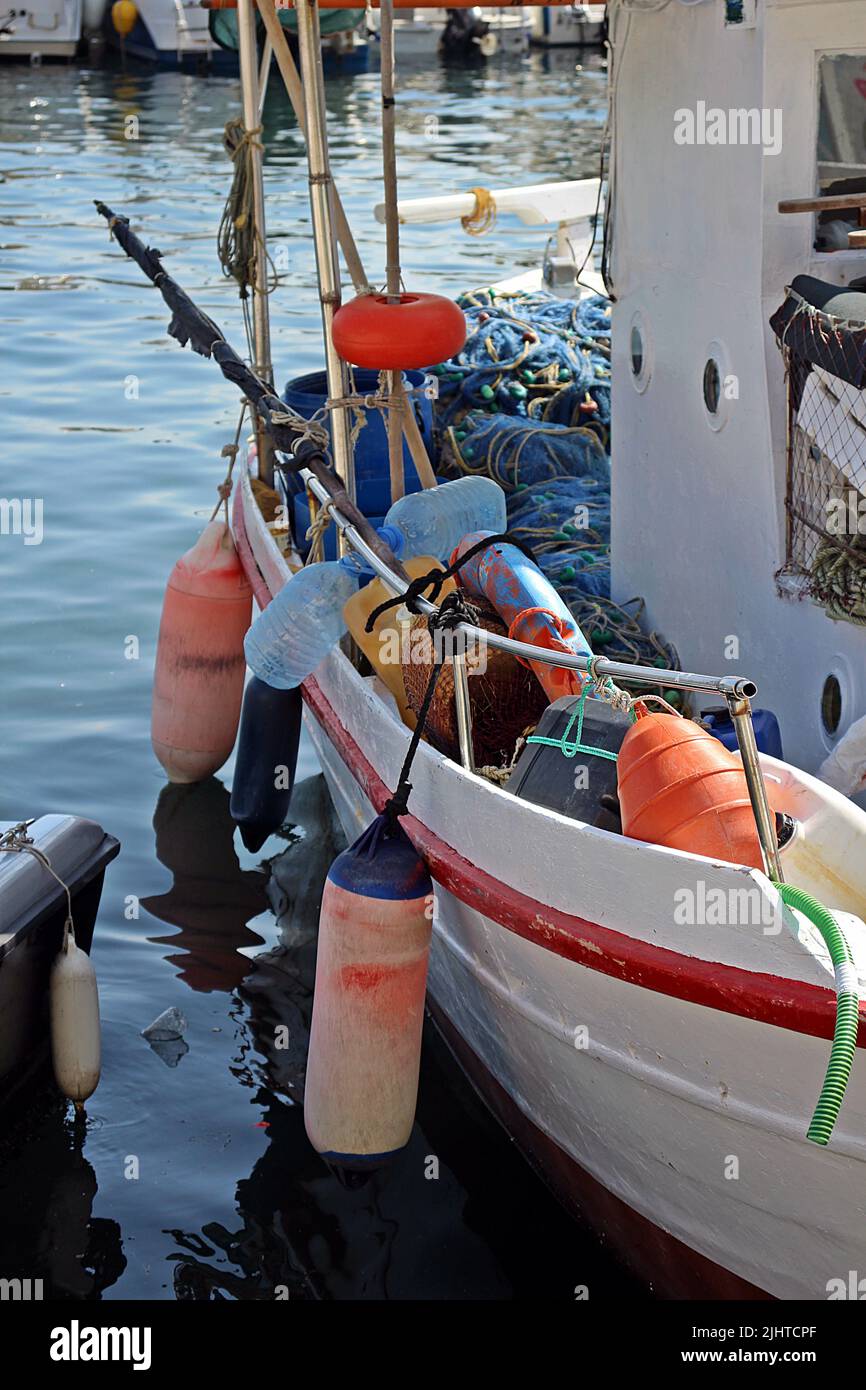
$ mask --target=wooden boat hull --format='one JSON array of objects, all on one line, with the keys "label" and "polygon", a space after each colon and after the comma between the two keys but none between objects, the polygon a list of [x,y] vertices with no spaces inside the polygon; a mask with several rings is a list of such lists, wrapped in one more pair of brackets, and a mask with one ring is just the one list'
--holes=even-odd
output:
[{"label": "wooden boat hull", "polygon": [[[573,1210],[578,1208],[659,1291],[675,1296],[761,1296],[825,1299],[834,1281],[866,1266],[866,1223],[861,1219],[866,1157],[866,1073],[859,1053],[832,1145],[823,1150],[805,1141],[805,1130],[823,1078],[836,1005],[827,968],[788,931],[746,926],[676,925],[673,905],[678,891],[750,888],[773,899],[763,874],[623,839],[523,802],[463,771],[424,743],[414,766],[407,831],[427,860],[437,890],[428,991],[438,1015],[483,1094],[548,1182]],[[349,837],[357,834],[393,790],[410,735],[373,685],[335,650],[304,686],[307,721],[341,821]],[[236,512],[236,537],[264,601],[290,574],[242,494]]]}]

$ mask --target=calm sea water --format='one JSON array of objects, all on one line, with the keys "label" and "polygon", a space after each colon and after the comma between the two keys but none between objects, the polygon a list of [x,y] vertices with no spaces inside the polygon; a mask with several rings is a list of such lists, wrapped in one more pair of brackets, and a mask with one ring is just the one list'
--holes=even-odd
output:
[{"label": "calm sea water", "polygon": [[[192,543],[215,502],[222,445],[232,438],[238,403],[214,367],[167,339],[165,306],[109,238],[91,203],[97,197],[124,213],[239,348],[244,338],[237,298],[216,265],[215,236],[230,176],[221,131],[240,106],[237,80],[154,71],[6,65],[0,71],[0,420],[0,495],[43,499],[44,541],[0,536],[0,648],[2,652],[0,819],[66,809],[95,818],[122,840],[122,854],[108,872],[94,950],[103,1010],[104,1075],[80,1127],[48,1091],[0,1139],[0,1276],[42,1277],[54,1298],[272,1298],[278,1285],[297,1298],[573,1298],[576,1285],[588,1284],[593,1297],[620,1296],[632,1287],[567,1220],[485,1113],[435,1035],[427,1036],[416,1134],[405,1157],[359,1192],[343,1188],[308,1148],[298,1098],[303,1069],[320,885],[337,844],[319,779],[304,782],[292,807],[299,826],[250,857],[233,835],[228,809],[231,766],[198,788],[166,788],[148,737],[150,684],[163,586],[174,559]],[[480,69],[404,69],[400,105],[399,170],[406,195],[595,174],[605,92],[600,59],[561,55],[492,62]],[[269,231],[282,282],[272,301],[274,356],[280,380],[321,364],[303,149],[293,115],[274,78],[264,114]],[[380,196],[377,76],[371,73],[328,80],[335,171],[371,275],[382,275],[384,234],[371,213]],[[406,282],[454,294],[536,260],[544,237],[504,220],[483,240],[438,227],[404,232]],[[139,1032],[171,1004],[188,1018],[187,1053],[163,1059]],[[288,1022],[294,1047],[274,1056],[267,1041],[276,1022]],[[315,756],[305,744],[298,778],[316,778]],[[439,1158],[439,1180],[424,1177],[429,1155]]]}]

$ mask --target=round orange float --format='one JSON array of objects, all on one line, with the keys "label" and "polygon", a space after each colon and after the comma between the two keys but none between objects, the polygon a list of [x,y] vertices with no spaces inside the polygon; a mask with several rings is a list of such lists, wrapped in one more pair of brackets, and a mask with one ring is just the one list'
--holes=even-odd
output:
[{"label": "round orange float", "polygon": [[427,367],[445,361],[461,350],[466,340],[466,325],[464,315],[454,301],[440,295],[407,293],[391,297],[383,293],[361,296],[341,306],[334,316],[332,329],[334,345],[342,358],[351,365],[378,370],[404,370]]}]

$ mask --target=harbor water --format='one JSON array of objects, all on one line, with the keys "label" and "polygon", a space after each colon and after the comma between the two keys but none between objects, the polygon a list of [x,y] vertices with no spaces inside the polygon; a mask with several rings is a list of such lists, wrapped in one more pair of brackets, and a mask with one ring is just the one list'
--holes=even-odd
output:
[{"label": "harbor water", "polygon": [[[401,1161],[357,1191],[342,1186],[307,1144],[300,1106],[321,881],[340,842],[309,743],[303,742],[291,828],[248,855],[229,821],[230,765],[198,787],[167,787],[149,744],[150,688],[163,585],[175,559],[194,542],[215,504],[239,403],[214,366],[168,339],[163,301],[109,239],[94,198],[123,213],[236,346],[244,347],[243,323],[235,289],[216,263],[216,234],[231,175],[221,135],[240,107],[238,80],[131,68],[5,64],[0,70],[0,327],[3,343],[0,497],[30,500],[32,533],[0,535],[2,686],[0,820],[66,809],[96,819],[123,844],[108,872],[94,946],[103,1018],[103,1079],[81,1122],[46,1088],[0,1130],[0,1276],[43,1278],[46,1297],[65,1299],[535,1299],[616,1298],[637,1292],[597,1245],[568,1221],[485,1111],[430,1025],[426,1034],[416,1132]],[[601,57],[567,54],[492,61],[471,70],[431,64],[401,73],[398,149],[403,196],[596,175],[606,94]],[[322,366],[303,143],[275,73],[263,115],[269,244],[279,283],[272,296],[273,349],[279,381]],[[383,275],[384,236],[372,213],[381,196],[378,74],[328,79],[334,170],[363,255],[374,277]],[[502,218],[486,237],[466,237],[456,225],[406,229],[403,241],[406,284],[453,295],[539,261],[545,234]],[[140,1031],[172,1006],[188,1023],[181,1043],[150,1046]],[[274,1047],[276,1025],[287,1025],[287,1047]]]}]

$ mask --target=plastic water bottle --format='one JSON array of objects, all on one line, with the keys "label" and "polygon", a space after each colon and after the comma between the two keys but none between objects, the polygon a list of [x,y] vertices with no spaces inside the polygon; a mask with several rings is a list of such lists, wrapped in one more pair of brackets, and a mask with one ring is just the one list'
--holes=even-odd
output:
[{"label": "plastic water bottle", "polygon": [[357,591],[361,570],[341,561],[324,561],[307,566],[296,573],[260,614],[247,633],[244,643],[246,661],[253,673],[266,684],[277,689],[291,689],[301,684],[315,669],[346,631],[343,615],[344,604]]},{"label": "plastic water bottle", "polygon": [[[246,661],[255,675],[266,684],[277,689],[293,689],[305,680],[346,633],[343,615],[344,604],[358,589],[359,580],[368,572],[356,557],[348,556],[338,561],[315,562],[297,572],[253,623],[244,641]],[[504,532],[506,524],[504,491],[489,478],[465,477],[425,491],[404,496],[391,506],[380,533],[400,558],[428,555],[446,562],[463,536],[472,531]]]},{"label": "plastic water bottle", "polygon": [[466,534],[477,531],[504,532],[506,528],[505,495],[501,487],[490,478],[466,476],[431,489],[405,495],[392,505],[385,518],[385,525],[395,527],[403,534],[405,546],[403,554],[408,557],[431,555],[446,563],[452,552]]}]

